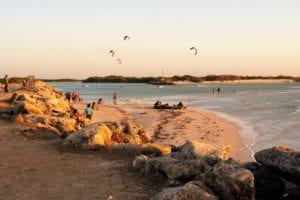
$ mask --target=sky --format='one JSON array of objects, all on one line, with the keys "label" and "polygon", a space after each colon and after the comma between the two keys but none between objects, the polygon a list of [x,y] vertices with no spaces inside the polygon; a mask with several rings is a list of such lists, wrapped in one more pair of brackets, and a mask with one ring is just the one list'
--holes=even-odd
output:
[{"label": "sky", "polygon": [[[34,75],[39,78],[76,78],[80,79],[92,76],[120,75],[127,76],[161,76],[183,75],[203,76],[211,74],[259,75],[268,76],[285,75],[300,76],[300,0],[294,0],[125,0],[0,0],[0,75],[21,76]],[[199,50],[196,57],[189,48],[193,46]],[[113,58],[109,52],[112,48],[116,54]],[[129,36],[130,40],[122,40],[125,35]],[[117,58],[122,59],[122,64],[118,64]]]}]

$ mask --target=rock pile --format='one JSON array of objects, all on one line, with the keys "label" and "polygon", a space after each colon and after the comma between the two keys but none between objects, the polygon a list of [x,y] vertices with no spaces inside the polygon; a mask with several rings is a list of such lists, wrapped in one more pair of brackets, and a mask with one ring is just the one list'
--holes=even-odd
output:
[{"label": "rock pile", "polygon": [[133,163],[133,168],[142,173],[164,177],[167,186],[158,194],[153,197],[154,200],[169,200],[173,199],[177,200],[194,199],[229,199],[236,200],[241,199],[276,200],[282,199],[286,200],[295,199],[300,199],[299,181],[300,163],[300,152],[284,147],[276,147],[255,153],[255,157],[258,162],[240,163],[232,159],[225,160],[225,157],[230,148],[227,146],[217,146],[188,141],[184,145],[172,149],[170,154],[160,157],[152,157],[144,155],[137,156]]},{"label": "rock pile", "polygon": [[70,105],[65,99],[61,92],[58,91],[53,88],[45,83],[40,81],[33,81],[25,87],[19,89],[14,92],[9,100],[8,106],[2,107],[0,109],[0,117],[3,119],[13,119],[17,123],[25,124],[31,128],[31,130],[38,129],[47,130],[51,132],[56,135],[64,133],[68,134],[82,128],[82,126],[86,125],[90,122],[82,117],[78,118],[72,118],[72,114],[74,110]]},{"label": "rock pile", "polygon": [[133,165],[134,169],[146,174],[159,175],[163,177],[167,180],[167,187],[152,199],[163,200],[176,199],[176,200],[191,199],[254,199],[254,178],[252,173],[248,170],[243,168],[235,161],[231,159],[223,160],[230,149],[228,146],[219,146],[204,144],[203,143],[187,141],[186,143],[179,147],[173,148],[173,152],[166,156],[162,157],[148,157],[144,155],[140,155],[134,160]]},{"label": "rock pile", "polygon": [[98,146],[108,146],[116,143],[120,143],[139,144],[149,143],[149,138],[144,130],[139,126],[135,126],[131,125],[127,122],[123,123],[113,122],[100,122],[88,126],[74,133],[69,135],[64,141],[63,145],[67,147],[73,147],[83,149],[90,149],[94,148]]},{"label": "rock pile", "polygon": [[271,148],[260,151],[255,154],[255,158],[258,163],[245,163],[243,168],[247,168],[252,171],[255,177],[256,195],[256,199],[268,199],[272,200],[283,199],[289,200],[290,199],[300,199],[300,152],[286,147],[280,146]]}]

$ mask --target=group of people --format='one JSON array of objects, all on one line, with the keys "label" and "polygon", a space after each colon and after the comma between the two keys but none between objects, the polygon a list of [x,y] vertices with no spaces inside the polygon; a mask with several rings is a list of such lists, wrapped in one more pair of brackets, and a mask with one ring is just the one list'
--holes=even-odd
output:
[{"label": "group of people", "polygon": [[[93,104],[88,103],[87,106],[84,111],[84,115],[86,118],[91,120],[93,115],[94,110],[97,110],[98,108],[96,104],[96,102],[91,103]],[[117,94],[115,93],[112,94],[112,98],[113,104],[115,104],[116,106],[117,102]],[[97,103],[100,105],[105,105],[105,103],[103,99],[101,98],[99,98]]]},{"label": "group of people", "polygon": [[77,92],[66,92],[65,95],[66,99],[70,102],[73,102],[82,101],[82,97],[81,99],[80,96]]},{"label": "group of people", "polygon": [[154,105],[153,108],[156,109],[183,109],[187,108],[187,105],[184,105],[181,101],[176,105],[174,104],[170,106],[168,103],[164,104],[162,104],[162,102],[158,100]]}]

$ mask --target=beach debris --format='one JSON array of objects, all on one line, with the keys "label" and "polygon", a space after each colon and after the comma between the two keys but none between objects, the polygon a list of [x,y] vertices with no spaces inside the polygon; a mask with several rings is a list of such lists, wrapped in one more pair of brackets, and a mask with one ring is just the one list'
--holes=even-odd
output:
[{"label": "beach debris", "polygon": [[110,53],[113,58],[115,54],[115,51],[114,50],[110,50],[109,53]]},{"label": "beach debris", "polygon": [[254,156],[258,163],[263,164],[261,165],[267,166],[278,172],[282,177],[298,185],[300,185],[300,152],[286,147],[280,146],[279,146],[267,149],[257,152]]},{"label": "beach debris", "polygon": [[194,55],[197,55],[198,51],[197,49],[198,48],[192,47],[189,49],[194,51]]},{"label": "beach debris", "polygon": [[122,64],[122,60],[118,58],[117,60],[118,64]]},{"label": "beach debris", "polygon": [[123,41],[130,40],[130,37],[126,35],[125,35],[123,39],[125,40]]}]

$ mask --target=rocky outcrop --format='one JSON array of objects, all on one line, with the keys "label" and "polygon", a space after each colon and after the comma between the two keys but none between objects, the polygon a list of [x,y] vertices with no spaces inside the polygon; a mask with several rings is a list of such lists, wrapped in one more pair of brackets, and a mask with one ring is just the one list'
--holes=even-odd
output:
[{"label": "rocky outcrop", "polygon": [[228,150],[224,150],[224,146],[219,146],[219,149],[214,145],[203,144],[196,142],[187,141],[184,145],[173,148],[173,152],[168,155],[161,157],[150,157],[143,155],[137,156],[133,163],[133,168],[138,171],[146,174],[164,177],[168,183],[172,182],[177,183],[172,187],[168,187],[162,190],[162,192],[156,195],[153,199],[227,199],[254,199],[255,194],[253,174],[248,170],[241,167],[239,163],[231,159],[225,161],[224,159]]},{"label": "rocky outcrop", "polygon": [[118,143],[141,144],[149,143],[149,139],[145,131],[139,126],[135,126],[131,125],[127,122],[122,124],[115,122],[100,122],[88,126],[68,136],[64,141],[63,146],[68,147],[73,147],[83,149],[91,149],[96,148],[100,146],[107,146]]},{"label": "rocky outcrop", "polygon": [[267,166],[280,174],[280,176],[297,184],[298,185],[300,185],[300,153],[299,151],[295,151],[291,149],[286,147],[278,146],[279,147],[275,147],[268,149],[267,149],[260,151],[255,154],[255,159],[261,164],[265,166]]},{"label": "rocky outcrop", "polygon": [[53,88],[45,83],[40,81],[33,81],[25,87],[19,89],[14,92],[11,97],[7,102],[10,102],[7,106],[0,108],[0,115],[2,119],[13,119],[15,123],[24,124],[32,128],[32,133],[34,133],[38,130],[42,130],[48,133],[52,133],[57,136],[63,134],[69,134],[75,131],[80,129],[85,126],[91,123],[82,116],[73,117],[72,114],[74,110],[70,105],[65,99],[61,92],[58,91]]}]

